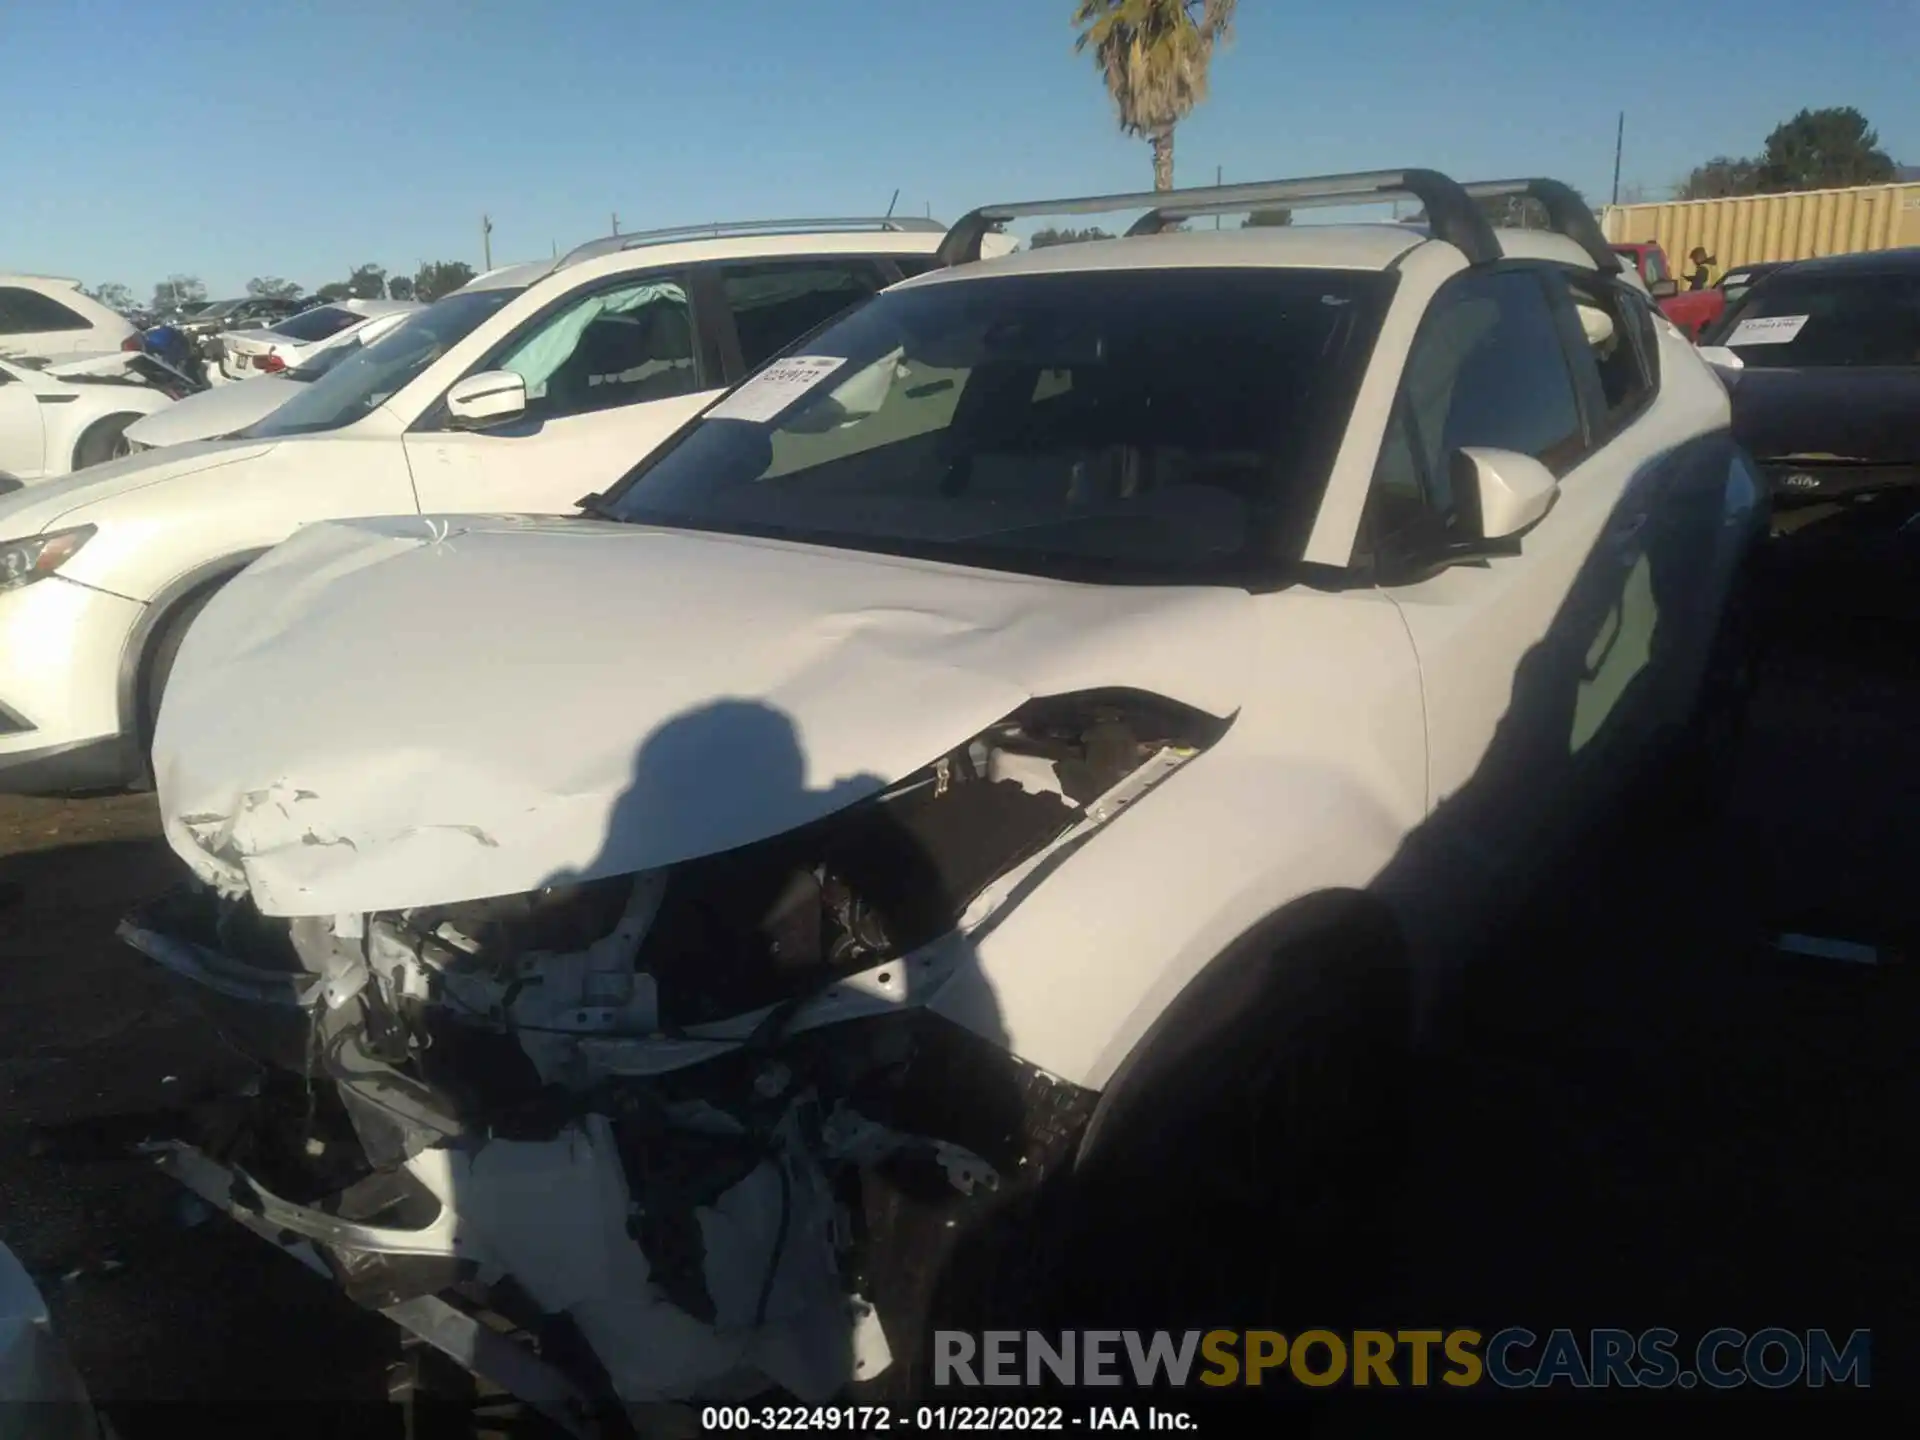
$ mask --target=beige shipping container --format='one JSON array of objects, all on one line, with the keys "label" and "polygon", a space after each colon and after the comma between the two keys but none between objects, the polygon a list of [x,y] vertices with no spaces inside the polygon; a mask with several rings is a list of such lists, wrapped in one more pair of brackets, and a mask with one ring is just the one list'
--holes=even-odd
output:
[{"label": "beige shipping container", "polygon": [[1606,238],[1614,243],[1658,241],[1677,275],[1686,272],[1686,257],[1695,246],[1702,246],[1722,270],[1745,264],[1920,245],[1920,182],[1719,199],[1605,207],[1602,222]]}]

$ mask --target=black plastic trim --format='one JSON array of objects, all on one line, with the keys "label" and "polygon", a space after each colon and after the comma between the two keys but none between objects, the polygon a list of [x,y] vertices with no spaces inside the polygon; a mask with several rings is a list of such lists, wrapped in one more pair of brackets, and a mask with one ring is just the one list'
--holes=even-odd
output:
[{"label": "black plastic trim", "polygon": [[57,796],[122,789],[132,778],[127,761],[127,748],[120,737],[105,737],[92,740],[62,744],[0,756],[0,794]]},{"label": "black plastic trim", "polygon": [[1622,269],[1621,258],[1612,248],[1590,210],[1577,192],[1562,182],[1544,178],[1469,182],[1461,188],[1475,201],[1506,196],[1522,196],[1533,199],[1541,205],[1553,230],[1580,245],[1603,275],[1619,274]]}]

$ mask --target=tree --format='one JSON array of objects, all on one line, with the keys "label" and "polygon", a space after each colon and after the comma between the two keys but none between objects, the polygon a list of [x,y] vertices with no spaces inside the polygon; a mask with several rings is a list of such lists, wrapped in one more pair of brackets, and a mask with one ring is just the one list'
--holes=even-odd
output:
[{"label": "tree", "polygon": [[1678,189],[1680,199],[1712,199],[1892,182],[1900,170],[1878,146],[1878,136],[1861,112],[1849,106],[1818,110],[1804,109],[1769,133],[1762,154],[1754,158],[1718,156],[1693,169]]},{"label": "tree", "polygon": [[1291,210],[1284,208],[1276,208],[1252,212],[1242,223],[1242,228],[1264,228],[1290,226],[1292,222]]},{"label": "tree", "polygon": [[431,302],[460,288],[476,277],[473,268],[462,261],[437,261],[424,263],[414,278],[413,285],[415,298],[423,302]]},{"label": "tree", "polygon": [[355,266],[346,283],[348,292],[353,298],[366,299],[383,298],[387,272],[384,267],[369,262]]},{"label": "tree", "polygon": [[1030,237],[1028,244],[1030,249],[1044,248],[1049,246],[1112,238],[1109,233],[1097,227],[1090,227],[1084,230],[1078,230],[1049,227],[1037,231]]},{"label": "tree", "polygon": [[414,297],[414,280],[410,277],[401,275],[392,277],[388,281],[388,293],[390,298],[397,301],[411,301]]},{"label": "tree", "polygon": [[246,291],[249,297],[291,300],[299,297],[303,292],[303,286],[276,276],[254,277],[247,282]]},{"label": "tree", "polygon": [[1758,193],[1758,163],[1751,159],[1717,156],[1692,170],[1678,188],[1678,198],[1684,200],[1717,199]]},{"label": "tree", "polygon": [[154,286],[153,307],[156,311],[167,312],[188,304],[203,302],[207,299],[207,289],[197,276],[174,274]]},{"label": "tree", "polygon": [[1237,0],[1076,0],[1073,23],[1078,31],[1076,54],[1091,50],[1117,111],[1119,126],[1127,134],[1147,139],[1152,149],[1155,190],[1174,187],[1174,128],[1207,96],[1210,65],[1215,49],[1227,41]]},{"label": "tree", "polygon": [[1803,109],[1768,135],[1758,168],[1759,188],[1766,193],[1887,183],[1893,180],[1897,168],[1886,153],[1879,148],[1879,137],[1862,113],[1850,106],[1814,110]]},{"label": "tree", "polygon": [[348,298],[354,293],[346,282],[330,282],[321,286],[315,293],[315,298],[322,303],[329,303]]},{"label": "tree", "polygon": [[116,312],[123,312],[133,309],[136,304],[135,296],[130,288],[118,282],[106,282],[82,291],[99,303]]}]

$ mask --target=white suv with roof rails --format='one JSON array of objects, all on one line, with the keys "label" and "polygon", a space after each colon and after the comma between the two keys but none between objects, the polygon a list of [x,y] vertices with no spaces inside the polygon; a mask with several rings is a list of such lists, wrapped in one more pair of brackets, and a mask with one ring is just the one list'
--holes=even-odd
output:
[{"label": "white suv with roof rails", "polygon": [[580,497],[610,483],[730,385],[802,333],[931,262],[945,228],[932,220],[884,218],[722,224],[624,235],[589,243],[556,260],[503,268],[475,280],[338,365],[236,436],[136,455],[0,499],[0,791],[59,792],[137,783],[145,773],[145,745],[176,647],[201,605],[249,561],[305,524],[355,516],[446,511],[573,512]]},{"label": "white suv with roof rails", "polygon": [[[330,1250],[332,1271],[416,1330],[501,1337],[503,1325],[571,1322],[574,1346],[473,1360],[537,1405],[737,1398],[766,1388],[816,1403],[851,1384],[921,1374],[930,1351],[978,1379],[980,1331],[1195,1330],[1286,1296],[1290,1313],[1327,1317],[1383,1246],[1370,1204],[1391,1196],[1410,1036],[1434,1026],[1459,961],[1591,820],[1665,760],[1721,760],[1749,669],[1732,599],[1767,522],[1766,490],[1729,435],[1726,390],[1630,283],[1577,195],[1548,181],[1465,186],[1421,170],[985,209],[954,227],[937,270],[896,286],[775,358],[573,518],[407,517],[314,526],[259,561],[210,604],[181,650],[152,751],[165,832],[197,883],[129,917],[126,938],[224,1007],[234,1037],[290,1076],[247,1103],[259,1149],[173,1150],[174,1171],[269,1238]],[[1425,202],[1431,236],[1394,224],[1162,232],[1199,216],[1406,195]],[[969,263],[994,222],[1147,209],[1128,236]],[[1492,231],[1478,202],[1519,193],[1543,205],[1553,231]],[[273,1179],[247,1171],[250,1154],[325,1157]],[[300,1076],[323,1077],[343,1106],[319,1122]]]}]

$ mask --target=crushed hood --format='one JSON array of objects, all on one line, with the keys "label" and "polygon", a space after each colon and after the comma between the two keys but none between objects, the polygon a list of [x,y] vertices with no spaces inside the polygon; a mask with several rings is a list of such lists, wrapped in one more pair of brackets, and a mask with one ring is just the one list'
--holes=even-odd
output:
[{"label": "crushed hood", "polygon": [[274,442],[211,441],[134,455],[88,468],[0,498],[0,539],[11,539],[39,533],[87,506],[184,475],[256,457],[271,449]]},{"label": "crushed hood", "polygon": [[471,899],[652,868],[753,843],[843,808],[915,772],[1036,696],[1115,687],[1154,692],[1224,718],[1236,709],[1251,597],[1234,589],[1087,586],[795,544],[561,518],[400,517],[311,526],[252,565],[207,607],[178,654],[152,750],[168,840],[200,875],[277,916],[354,914]]}]

